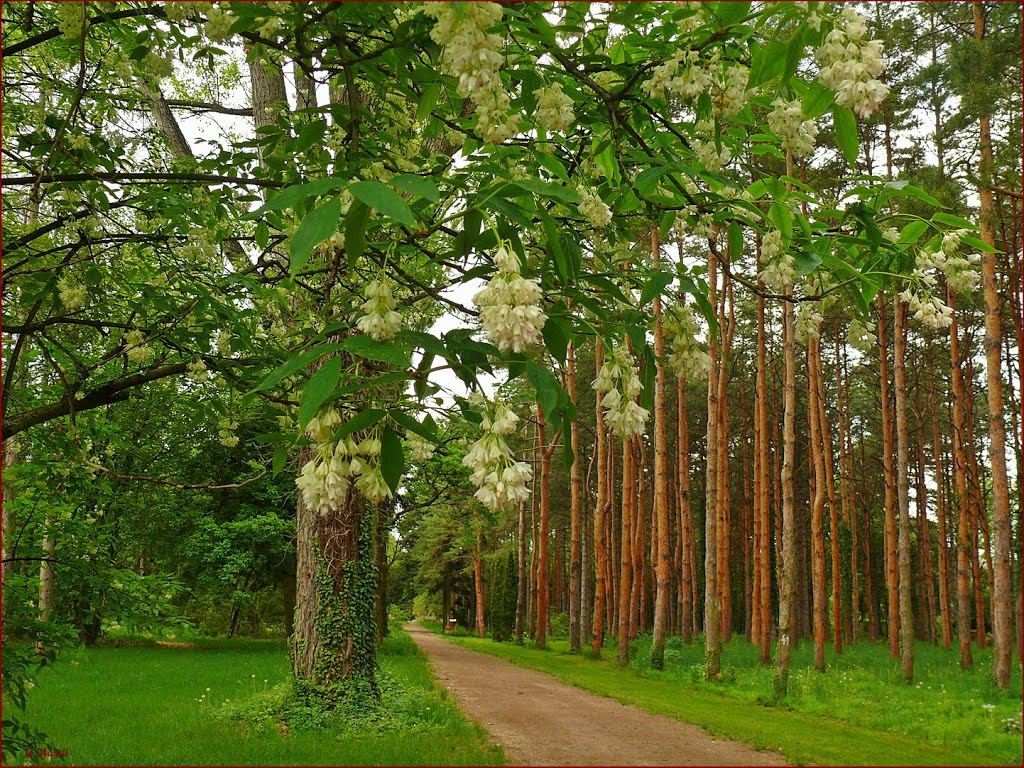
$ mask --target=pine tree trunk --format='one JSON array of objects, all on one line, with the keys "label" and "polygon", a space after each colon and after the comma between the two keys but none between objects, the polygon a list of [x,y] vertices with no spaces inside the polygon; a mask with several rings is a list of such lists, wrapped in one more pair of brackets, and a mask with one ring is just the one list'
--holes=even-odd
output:
[{"label": "pine tree trunk", "polygon": [[933,457],[936,481],[936,513],[938,529],[939,585],[939,610],[941,614],[943,647],[948,649],[952,638],[952,627],[951,604],[949,592],[949,562],[945,481],[935,385],[934,373],[930,382],[929,400],[932,417],[932,431]]},{"label": "pine tree trunk", "polygon": [[833,466],[833,454],[825,404],[826,398],[822,365],[820,337],[816,342],[816,373],[818,393],[819,425],[821,436],[822,457],[824,465],[825,489],[827,494],[829,509],[832,582],[833,634],[833,649],[836,654],[841,654],[843,649],[842,630],[843,626],[842,615],[841,574],[839,530],[839,509],[836,496]]},{"label": "pine tree trunk", "polygon": [[775,693],[780,696],[787,695],[790,657],[794,628],[793,606],[797,564],[794,473],[796,443],[795,432],[796,388],[796,360],[793,305],[791,301],[783,301],[783,357],[784,361],[782,466],[781,470],[782,516],[782,543],[781,550],[782,574],[780,582],[778,649],[775,679]]},{"label": "pine tree trunk", "polygon": [[[651,660],[652,669],[663,669],[665,642],[668,623],[671,571],[667,471],[667,417],[665,401],[666,377],[663,362],[665,354],[662,321],[662,310],[660,294],[654,297],[654,352],[657,363],[655,382],[654,417],[655,421],[654,448],[654,519],[656,531],[656,549],[657,559],[655,563],[656,585]],[[652,232],[652,250],[655,269],[659,268],[661,251],[658,227],[653,227]]]},{"label": "pine tree trunk", "polygon": [[[720,591],[718,581],[718,521],[721,513],[719,508],[718,489],[719,472],[718,465],[720,454],[718,442],[720,425],[719,388],[719,347],[716,334],[710,331],[708,352],[710,359],[708,386],[707,449],[705,536],[705,599],[704,622],[706,646],[705,673],[707,678],[716,679],[720,673],[722,647],[720,634],[721,620]],[[709,301],[712,307],[718,307],[717,286],[717,256],[711,248],[708,263]]]},{"label": "pine tree trunk", "polygon": [[[596,392],[595,405],[596,433],[596,459],[598,471],[596,501],[594,509],[595,594],[592,633],[592,649],[595,655],[600,656],[603,643],[605,614],[608,588],[607,572],[608,568],[608,539],[606,535],[606,507],[608,503],[609,495],[607,456],[607,443],[605,433],[601,392]],[[603,344],[598,336],[595,341],[596,351],[595,369],[599,372],[603,364]]]},{"label": "pine tree trunk", "polygon": [[760,531],[757,543],[759,579],[755,599],[759,606],[760,621],[757,641],[760,652],[760,662],[764,667],[770,664],[771,648],[771,541],[768,414],[765,315],[765,300],[763,296],[758,296],[757,375],[756,394],[760,440],[755,449],[759,462],[756,472],[758,483],[755,492],[756,503],[755,516],[760,516]]},{"label": "pine tree trunk", "polygon": [[[980,201],[979,218],[982,239],[992,248],[982,251],[983,290],[985,302],[985,347],[989,424],[989,459],[991,474],[993,527],[995,531],[993,572],[994,582],[992,601],[994,647],[993,670],[999,688],[1009,687],[1012,661],[1012,598],[1011,565],[1012,539],[1009,504],[1009,493],[1005,451],[1006,437],[1005,433],[1001,360],[1002,327],[1000,299],[996,281],[993,227],[994,205],[990,186],[994,167],[989,114],[982,114],[979,122],[981,159],[978,188]],[[975,39],[982,40],[986,34],[984,9],[981,3],[972,4]]]},{"label": "pine tree trunk", "polygon": [[972,544],[970,532],[970,511],[966,475],[966,460],[965,456],[966,434],[964,412],[964,388],[959,350],[959,332],[953,292],[947,289],[947,304],[954,310],[950,327],[950,347],[953,390],[953,434],[952,438],[953,458],[953,473],[958,509],[957,544],[957,632],[960,651],[960,666],[965,669],[973,666],[971,647],[971,622],[970,618],[971,602],[969,579],[971,564],[970,552]]},{"label": "pine tree trunk", "polygon": [[916,467],[917,496],[916,501],[917,512],[918,562],[919,579],[923,579],[924,593],[921,600],[923,620],[923,639],[935,643],[935,625],[936,603],[931,552],[931,536],[930,523],[927,518],[927,490],[925,476],[925,444],[926,440],[924,411],[920,399],[920,388],[918,388],[918,449]]},{"label": "pine tree trunk", "polygon": [[695,546],[693,526],[690,469],[690,445],[688,425],[686,379],[680,378],[677,383],[678,459],[678,479],[680,490],[680,522],[682,542],[682,572],[680,576],[680,590],[682,594],[682,615],[681,620],[683,641],[689,645],[696,633],[696,615],[698,608],[696,601],[696,579]]},{"label": "pine tree trunk", "polygon": [[527,575],[526,570],[526,501],[521,501],[519,507],[517,553],[517,597],[514,636],[517,642],[522,642],[525,623]]},{"label": "pine tree trunk", "polygon": [[886,586],[888,597],[888,633],[890,654],[894,659],[900,656],[899,640],[900,622],[898,580],[898,558],[895,486],[897,481],[893,465],[894,445],[888,365],[888,356],[886,326],[886,297],[881,291],[878,295],[878,327],[880,366],[880,387],[882,408],[883,462],[885,480],[885,516],[884,541]]},{"label": "pine tree trunk", "polygon": [[811,337],[807,339],[808,377],[809,452],[814,483],[811,507],[812,587],[813,601],[814,666],[818,671],[825,671],[825,658],[824,651],[826,639],[827,605],[823,520],[823,511],[825,500],[825,475],[822,451],[822,437],[818,383],[820,356],[819,339]]},{"label": "pine tree trunk", "polygon": [[[732,632],[731,565],[731,522],[732,513],[729,456],[729,438],[731,423],[728,408],[727,386],[729,375],[729,361],[735,324],[734,308],[732,302],[732,283],[723,269],[719,316],[719,325],[722,338],[718,371],[718,416],[719,432],[717,437],[718,453],[717,471],[718,485],[717,502],[719,511],[717,528],[718,544],[717,564],[718,568],[718,585],[720,593],[721,636],[722,642],[730,641]],[[726,311],[727,300],[729,306],[728,317]]]},{"label": "pine tree trunk", "polygon": [[914,625],[911,594],[911,525],[909,505],[909,471],[907,418],[906,353],[907,334],[906,323],[906,306],[894,295],[895,337],[894,361],[897,446],[898,504],[899,514],[898,543],[898,569],[899,613],[901,633],[901,667],[903,678],[908,683],[912,681],[914,672]]},{"label": "pine tree trunk", "polygon": [[550,521],[550,457],[546,437],[546,427],[542,408],[538,402],[536,408],[538,443],[541,466],[540,479],[539,524],[537,544],[538,554],[537,581],[537,618],[536,647],[545,649],[549,617],[549,557],[548,546]]},{"label": "pine tree trunk", "polygon": [[837,388],[837,407],[839,416],[840,442],[841,500],[844,519],[849,527],[851,534],[850,567],[851,577],[850,627],[850,642],[859,643],[860,615],[858,551],[859,541],[856,511],[853,495],[853,468],[851,432],[849,407],[849,376],[845,346],[843,346],[840,328],[837,322],[836,329],[836,360],[837,376],[839,384]]},{"label": "pine tree trunk", "polygon": [[485,610],[482,565],[483,534],[481,526],[482,521],[476,520],[476,541],[473,553],[475,602],[475,614],[478,636],[482,638],[485,634]]},{"label": "pine tree trunk", "polygon": [[635,505],[634,440],[623,440],[621,519],[620,545],[621,549],[620,562],[618,618],[618,646],[617,661],[620,666],[627,666],[629,659],[629,635],[632,577],[631,569],[632,563],[632,527],[633,517],[632,510]]},{"label": "pine tree trunk", "polygon": [[[570,653],[579,653],[581,649],[581,613],[580,609],[582,569],[581,493],[579,427],[578,420],[572,419],[570,437],[574,460],[570,473],[570,513],[571,523],[569,596]],[[569,394],[574,407],[577,401],[575,361],[575,344],[570,340],[567,351],[567,373]]]}]

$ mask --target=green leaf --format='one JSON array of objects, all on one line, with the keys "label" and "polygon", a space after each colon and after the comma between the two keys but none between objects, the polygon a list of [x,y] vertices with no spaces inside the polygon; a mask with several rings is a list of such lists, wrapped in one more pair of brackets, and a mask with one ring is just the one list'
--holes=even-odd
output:
[{"label": "green leaf", "polygon": [[805,119],[814,119],[819,117],[829,110],[833,103],[835,96],[834,92],[820,84],[817,80],[809,82],[807,91],[802,100],[802,114]]},{"label": "green leaf", "polygon": [[352,203],[346,217],[345,228],[345,249],[350,269],[354,268],[357,261],[365,251],[367,244],[365,235],[369,214],[369,207],[357,200]]},{"label": "green leaf", "polygon": [[361,335],[351,337],[342,342],[342,347],[354,355],[364,358],[386,363],[402,368],[408,368],[411,364],[410,354],[408,350],[389,342],[374,340],[371,336]]},{"label": "green leaf", "polygon": [[765,47],[751,45],[751,72],[748,81],[748,88],[753,88],[769,81],[782,74],[785,67],[787,51],[785,43],[777,40]]},{"label": "green leaf", "polygon": [[898,243],[905,246],[915,243],[928,229],[930,225],[927,221],[921,220],[915,220],[906,225],[900,233]]},{"label": "green leaf", "polygon": [[423,121],[430,115],[439,98],[441,87],[440,83],[436,81],[429,84],[425,89],[418,105],[416,117],[417,121]]},{"label": "green leaf", "polygon": [[802,276],[813,272],[822,262],[822,257],[815,253],[801,250],[794,253],[794,258],[797,274]]},{"label": "green leaf", "polygon": [[342,358],[333,358],[325,363],[307,382],[302,394],[297,416],[300,428],[304,429],[319,409],[335,391],[342,368]]},{"label": "green leaf", "polygon": [[290,273],[293,278],[302,270],[308,261],[314,248],[337,231],[341,208],[341,202],[339,197],[333,197],[315,209],[305,217],[293,237],[290,252]]},{"label": "green leaf", "polygon": [[551,418],[558,403],[561,387],[551,371],[546,367],[532,361],[527,364],[527,377],[536,390],[537,401],[540,405],[546,418]]},{"label": "green leaf", "polygon": [[400,481],[405,470],[405,458],[400,437],[390,426],[386,426],[381,439],[381,473],[385,481],[393,493],[397,492]]},{"label": "green leaf", "polygon": [[944,224],[957,228],[964,228],[974,230],[976,229],[976,225],[968,220],[957,216],[941,212],[937,212],[932,217],[932,221]]},{"label": "green leaf", "polygon": [[287,458],[287,447],[284,445],[278,445],[275,449],[272,461],[272,473],[275,475],[279,474],[286,464]]},{"label": "green leaf", "polygon": [[422,423],[403,411],[399,410],[392,410],[387,413],[397,424],[405,429],[407,433],[412,433],[430,441],[434,441],[438,438],[436,434],[427,423]]},{"label": "green leaf", "polygon": [[715,3],[714,10],[714,14],[718,19],[721,27],[731,26],[738,23],[742,20],[749,14],[752,2],[737,2],[730,0],[724,0]]},{"label": "green leaf", "polygon": [[385,216],[399,223],[413,227],[416,223],[416,218],[411,209],[401,196],[390,187],[378,181],[359,181],[351,185],[348,189],[354,197]]},{"label": "green leaf", "polygon": [[567,350],[572,331],[572,325],[568,318],[561,316],[549,316],[542,330],[542,335],[547,349],[556,360],[565,365],[567,361]]},{"label": "green leaf", "polygon": [[674,280],[674,274],[667,272],[658,272],[651,276],[642,289],[639,302],[640,307],[646,307],[656,296],[660,296],[663,292]]},{"label": "green leaf", "polygon": [[832,109],[832,113],[835,129],[837,143],[849,165],[855,168],[859,150],[859,143],[857,133],[856,118],[850,109],[836,105]]},{"label": "green leaf", "polygon": [[786,241],[791,241],[793,234],[793,216],[789,208],[777,201],[772,203],[766,216],[767,220],[777,229],[781,231]]},{"label": "green leaf", "polygon": [[404,174],[395,177],[390,180],[390,184],[396,188],[413,195],[421,197],[432,202],[437,202],[440,198],[440,194],[436,185],[428,178],[411,174]]},{"label": "green leaf", "polygon": [[1003,253],[1005,252],[985,242],[979,238],[970,235],[964,234],[961,238],[963,242],[979,250],[990,253]]},{"label": "green leaf", "polygon": [[743,251],[744,240],[742,227],[736,222],[730,222],[728,228],[728,238],[729,258],[731,263],[736,263],[740,258]]},{"label": "green leaf", "polygon": [[245,216],[246,219],[254,219],[271,210],[280,210],[293,207],[298,203],[307,198],[321,195],[347,185],[350,180],[339,178],[325,178],[289,187],[271,198],[258,210]]},{"label": "green leaf", "polygon": [[290,359],[276,369],[267,376],[251,391],[255,392],[268,389],[302,368],[332,352],[342,349],[342,343],[333,343],[315,347],[307,350],[295,357]]},{"label": "green leaf", "polygon": [[513,186],[516,186],[528,192],[564,202],[577,202],[581,199],[578,193],[561,185],[536,179],[529,179],[513,182]]},{"label": "green leaf", "polygon": [[908,195],[919,199],[928,204],[939,208],[943,208],[947,207],[938,200],[923,190],[916,186],[903,182],[892,182],[886,186],[891,186],[894,194]]},{"label": "green leaf", "polygon": [[386,412],[381,409],[368,409],[357,414],[339,427],[334,436],[335,441],[343,438],[353,433],[367,429],[377,423],[385,416]]},{"label": "green leaf", "polygon": [[326,121],[322,119],[318,119],[304,126],[301,130],[292,147],[296,153],[301,153],[306,151],[315,143],[322,140],[327,127]]}]

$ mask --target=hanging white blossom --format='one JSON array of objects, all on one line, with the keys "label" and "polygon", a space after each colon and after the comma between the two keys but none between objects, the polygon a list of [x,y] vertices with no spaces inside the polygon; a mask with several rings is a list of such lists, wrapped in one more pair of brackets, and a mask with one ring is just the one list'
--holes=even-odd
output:
[{"label": "hanging white blossom", "polygon": [[804,120],[800,100],[789,100],[779,97],[772,102],[773,109],[768,115],[768,123],[771,130],[780,137],[783,149],[790,150],[795,157],[804,157],[813,151],[818,128],[813,120]]},{"label": "hanging white blossom", "polygon": [[593,228],[602,229],[610,224],[612,217],[611,209],[599,196],[596,192],[581,185],[576,189],[582,200],[578,204],[578,210]]},{"label": "hanging white blossom", "polygon": [[667,340],[671,346],[671,352],[668,357],[668,361],[678,377],[687,380],[699,380],[706,377],[710,368],[710,357],[702,348],[697,339],[699,327],[691,306],[682,306],[669,309],[665,314],[663,324],[663,331]]},{"label": "hanging white blossom", "polygon": [[889,86],[877,79],[887,67],[883,53],[883,43],[879,40],[865,40],[867,29],[865,19],[850,5],[845,5],[833,30],[827,34],[824,42],[815,52],[815,58],[820,68],[819,75],[822,84],[836,93],[836,103],[851,109],[860,116],[866,118],[872,114],[889,92]]},{"label": "hanging white blossom", "polygon": [[573,100],[567,95],[562,93],[562,83],[555,83],[550,86],[541,88],[534,91],[537,101],[537,107],[535,117],[537,124],[549,132],[562,132],[571,127],[575,119],[573,108]]},{"label": "hanging white blossom", "polygon": [[490,281],[486,287],[475,295],[473,301],[480,310],[480,319],[487,338],[501,350],[519,352],[541,341],[541,331],[547,319],[541,304],[542,294],[539,280],[521,277],[518,257],[510,247],[502,242],[494,259],[499,271]]},{"label": "hanging white blossom", "polygon": [[474,495],[482,504],[495,511],[507,508],[526,500],[530,492],[527,484],[533,475],[532,467],[526,462],[517,461],[503,436],[514,432],[519,419],[512,410],[499,401],[488,403],[484,400],[485,409],[480,427],[483,435],[472,444],[462,463],[472,469],[471,479],[478,489]]},{"label": "hanging white blossom", "polygon": [[362,311],[366,313],[356,321],[356,328],[378,341],[390,339],[400,330],[402,323],[402,315],[394,310],[396,305],[390,285],[386,282],[381,280],[373,280],[364,288],[367,299],[361,306]]},{"label": "hanging white blossom", "polygon": [[635,401],[643,388],[631,356],[625,346],[614,346],[599,372],[593,386],[595,390],[603,393],[602,406],[605,410],[605,420],[611,432],[625,440],[643,434],[650,412]]},{"label": "hanging white blossom", "polygon": [[796,267],[795,258],[783,250],[782,235],[781,230],[771,229],[762,236],[761,255],[761,260],[764,266],[758,278],[770,289],[777,294],[784,294],[786,290],[794,285],[796,277]]}]

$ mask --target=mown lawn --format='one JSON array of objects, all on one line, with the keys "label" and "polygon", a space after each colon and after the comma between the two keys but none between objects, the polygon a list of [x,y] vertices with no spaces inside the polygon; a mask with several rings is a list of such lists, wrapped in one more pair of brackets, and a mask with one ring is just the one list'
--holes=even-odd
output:
[{"label": "mown lawn", "polygon": [[[789,696],[783,701],[771,702],[773,671],[759,667],[757,649],[742,639],[734,639],[723,651],[723,682],[708,683],[703,680],[703,648],[698,643],[687,647],[677,638],[668,638],[665,670],[659,672],[649,669],[650,637],[641,638],[632,645],[633,659],[626,670],[616,667],[614,642],[605,648],[604,659],[569,654],[567,640],[550,641],[548,650],[467,636],[448,637],[467,648],[503,657],[523,666],[547,672],[568,683],[641,708],[700,725],[713,734],[750,743],[757,748],[777,750],[797,764],[884,765],[1021,765],[1021,666],[1016,660],[1010,691],[999,691],[989,679],[990,651],[975,652],[976,669],[960,671],[955,650],[946,651],[924,643],[916,645],[917,673],[913,686],[902,683],[897,662],[890,659],[886,646],[861,643],[838,656],[827,650],[828,672],[820,674],[812,667],[813,645],[804,641],[793,653]],[[440,626],[424,622],[436,632]]]},{"label": "mown lawn", "polygon": [[382,686],[389,714],[377,723],[371,717],[354,724],[328,724],[313,730],[226,718],[224,713],[266,697],[289,679],[289,663],[283,641],[198,641],[198,648],[141,647],[96,648],[66,655],[54,668],[44,671],[30,697],[28,719],[48,735],[55,746],[68,752],[68,759],[53,761],[82,765],[498,765],[504,761],[500,749],[489,744],[482,729],[466,721],[444,691],[435,684],[425,659],[406,634],[396,627],[381,649]]}]

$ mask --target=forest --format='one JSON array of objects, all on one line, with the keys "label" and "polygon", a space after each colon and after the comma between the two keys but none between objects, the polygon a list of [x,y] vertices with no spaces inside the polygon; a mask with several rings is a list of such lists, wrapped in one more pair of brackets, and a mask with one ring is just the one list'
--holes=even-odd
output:
[{"label": "forest", "polygon": [[[1022,6],[1017,2],[8,2],[2,4],[3,230],[2,512],[3,764],[678,764],[1019,765],[1022,760],[1024,317]],[[514,698],[536,734],[573,730],[542,712],[575,709],[582,725],[563,755],[508,738],[479,703],[535,683],[545,690]],[[600,696],[621,700],[637,719],[635,745],[600,708]],[[701,736],[670,733],[649,712],[701,727]]]}]

